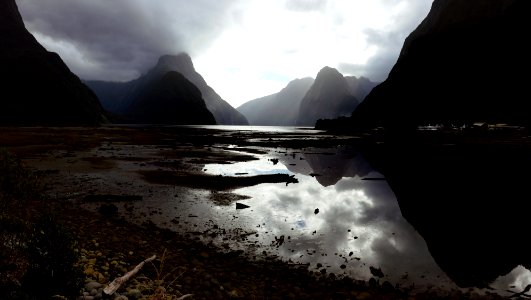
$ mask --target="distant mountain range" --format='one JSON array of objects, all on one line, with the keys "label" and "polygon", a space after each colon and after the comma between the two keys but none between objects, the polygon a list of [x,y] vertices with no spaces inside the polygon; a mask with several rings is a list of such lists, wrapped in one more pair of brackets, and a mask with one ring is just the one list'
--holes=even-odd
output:
[{"label": "distant mountain range", "polygon": [[300,104],[303,98],[314,82],[314,78],[304,78],[291,81],[287,86],[278,93],[249,101],[237,108],[248,120],[251,125],[291,126],[296,125],[296,121],[299,113]]},{"label": "distant mountain range", "polygon": [[[226,102],[208,85],[200,74],[196,72],[189,54],[182,53],[175,56],[167,55],[160,57],[157,64],[146,74],[132,81],[124,82],[86,81],[87,85],[93,89],[100,99],[104,107],[111,112],[117,115],[126,115],[127,118],[134,118],[139,115],[134,112],[134,107],[139,107],[138,105],[132,106],[132,104],[136,103],[141,94],[145,94],[146,87],[163,78],[169,72],[176,72],[180,74],[187,80],[193,85],[197,87],[205,104],[208,109],[214,116],[217,124],[230,125],[247,125],[248,123],[245,117]],[[183,96],[188,99],[196,97],[188,94]],[[172,76],[172,80],[177,80],[177,76]],[[177,87],[174,91],[180,90]],[[201,124],[195,122],[192,124]]]},{"label": "distant mountain range", "polygon": [[16,4],[15,0],[2,0],[0,4],[0,80],[1,84],[0,111],[0,124],[7,125],[96,125],[105,121],[102,108],[95,94],[82,83],[80,79],[72,73],[57,54],[46,50],[26,29]]},{"label": "distant mountain range", "polygon": [[520,0],[461,1],[457,0],[435,0],[428,16],[406,40],[398,60],[387,80],[373,90],[362,104],[356,109],[348,123],[334,125],[330,123],[324,127],[334,127],[341,126],[362,129],[381,126],[397,131],[411,129],[430,123],[463,124],[480,121],[494,123],[505,123],[529,126],[531,121],[531,112],[526,95],[528,80],[527,72],[530,68],[530,46],[523,38],[531,34],[528,18],[530,1]]},{"label": "distant mountain range", "polygon": [[325,67],[318,74],[315,80],[311,78],[296,79],[292,81],[278,93],[249,101],[237,108],[242,113],[246,116],[251,125],[301,126],[313,126],[318,118],[332,118],[350,115],[352,111],[365,97],[377,84],[364,77],[357,78],[353,76],[344,77],[336,69]]}]

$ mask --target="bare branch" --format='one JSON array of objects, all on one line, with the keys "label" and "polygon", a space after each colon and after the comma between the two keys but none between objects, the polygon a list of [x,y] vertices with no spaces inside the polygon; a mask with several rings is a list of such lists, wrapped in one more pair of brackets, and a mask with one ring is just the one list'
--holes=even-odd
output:
[{"label": "bare branch", "polygon": [[153,256],[143,261],[139,264],[132,270],[127,273],[121,277],[117,278],[103,290],[105,294],[110,295],[114,294],[120,287],[121,285],[127,281],[137,273],[138,273],[145,263],[153,261],[156,257],[156,255],[153,255]]}]

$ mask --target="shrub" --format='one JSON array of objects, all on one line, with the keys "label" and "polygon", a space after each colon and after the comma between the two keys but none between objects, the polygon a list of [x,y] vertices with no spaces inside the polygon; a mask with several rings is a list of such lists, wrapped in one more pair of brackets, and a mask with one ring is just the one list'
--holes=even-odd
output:
[{"label": "shrub", "polygon": [[0,299],[47,299],[56,294],[68,296],[73,296],[78,292],[83,278],[81,270],[75,265],[77,257],[73,249],[73,239],[68,232],[56,222],[43,199],[42,189],[34,173],[24,167],[20,160],[5,150],[0,149]]}]

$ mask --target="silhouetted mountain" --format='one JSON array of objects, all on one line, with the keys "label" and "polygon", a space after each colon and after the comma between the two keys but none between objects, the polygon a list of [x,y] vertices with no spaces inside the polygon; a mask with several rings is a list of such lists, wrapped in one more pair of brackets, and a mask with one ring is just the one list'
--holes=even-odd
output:
[{"label": "silhouetted mountain", "polygon": [[359,128],[367,128],[381,125],[394,129],[405,129],[428,123],[468,123],[476,121],[498,122],[529,125],[531,114],[527,97],[523,96],[528,94],[526,73],[530,68],[530,47],[525,38],[531,34],[529,21],[530,1],[522,0],[472,0],[468,1],[450,0],[435,0],[427,17],[406,40],[398,60],[386,81],[374,89],[353,114],[353,125]]},{"label": "silhouetted mountain", "polygon": [[278,93],[249,101],[237,108],[247,119],[251,125],[295,126],[299,113],[300,103],[314,82],[314,78],[303,78],[291,81],[287,86]]},{"label": "silhouetted mountain", "polygon": [[0,93],[0,124],[19,125],[96,125],[104,121],[103,110],[96,96],[93,92],[84,85],[77,76],[72,73],[56,53],[48,52],[26,29],[15,1],[11,0],[2,0],[0,4],[0,80],[1,84]]},{"label": "silhouetted mountain", "polygon": [[[315,149],[316,153],[304,153],[297,156],[279,156],[278,158],[285,167],[292,172],[310,176],[315,176],[316,181],[321,185],[325,187],[334,185],[344,177],[354,177],[356,176],[363,177],[370,173],[373,169],[361,155],[351,149],[338,148],[332,149]],[[307,149],[306,151],[311,152],[312,150]]]},{"label": "silhouetted mountain", "polygon": [[297,124],[298,125],[313,126],[318,119],[328,118],[335,118],[342,116],[350,115],[359,103],[358,99],[351,95],[349,84],[342,74],[335,69],[328,67],[324,67],[318,74],[314,83],[301,102]]},{"label": "silhouetted mountain", "polygon": [[198,88],[181,74],[177,72],[171,71],[162,76],[159,80],[154,80],[148,83],[130,105],[125,113],[137,122],[142,123],[183,124],[216,124],[215,118],[207,108],[200,92]]},{"label": "silhouetted mountain", "polygon": [[119,115],[124,114],[130,104],[131,101],[137,94],[141,80],[139,79],[127,82],[117,82],[95,81],[85,81],[85,82],[99,98],[103,107],[108,111]]},{"label": "silhouetted mountain", "polygon": [[358,78],[354,76],[346,76],[345,78],[347,81],[351,95],[355,97],[361,101],[363,101],[366,96],[371,92],[374,87],[378,85],[378,83],[373,82],[368,79],[369,78],[363,77],[364,76]]},{"label": "silhouetted mountain", "polygon": [[124,113],[132,99],[137,96],[140,87],[147,81],[153,80],[153,78],[160,78],[168,72],[173,71],[179,72],[195,85],[201,92],[208,109],[212,112],[218,124],[229,125],[247,125],[248,123],[245,117],[224,100],[209,86],[201,75],[196,72],[192,61],[189,55],[184,53],[175,56],[167,55],[160,57],[157,64],[147,74],[136,80],[123,83],[95,81],[87,81],[87,83],[95,92],[100,97],[105,108],[117,114]]}]

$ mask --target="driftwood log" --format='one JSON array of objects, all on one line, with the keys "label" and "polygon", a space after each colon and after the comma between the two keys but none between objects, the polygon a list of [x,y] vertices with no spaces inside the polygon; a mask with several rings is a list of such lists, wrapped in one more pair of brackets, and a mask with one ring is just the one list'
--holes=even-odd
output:
[{"label": "driftwood log", "polygon": [[123,284],[140,271],[140,270],[144,265],[145,263],[153,261],[156,257],[156,255],[153,255],[153,256],[145,260],[138,264],[135,268],[124,275],[113,280],[103,291],[105,294],[110,295],[114,294],[121,286]]}]

